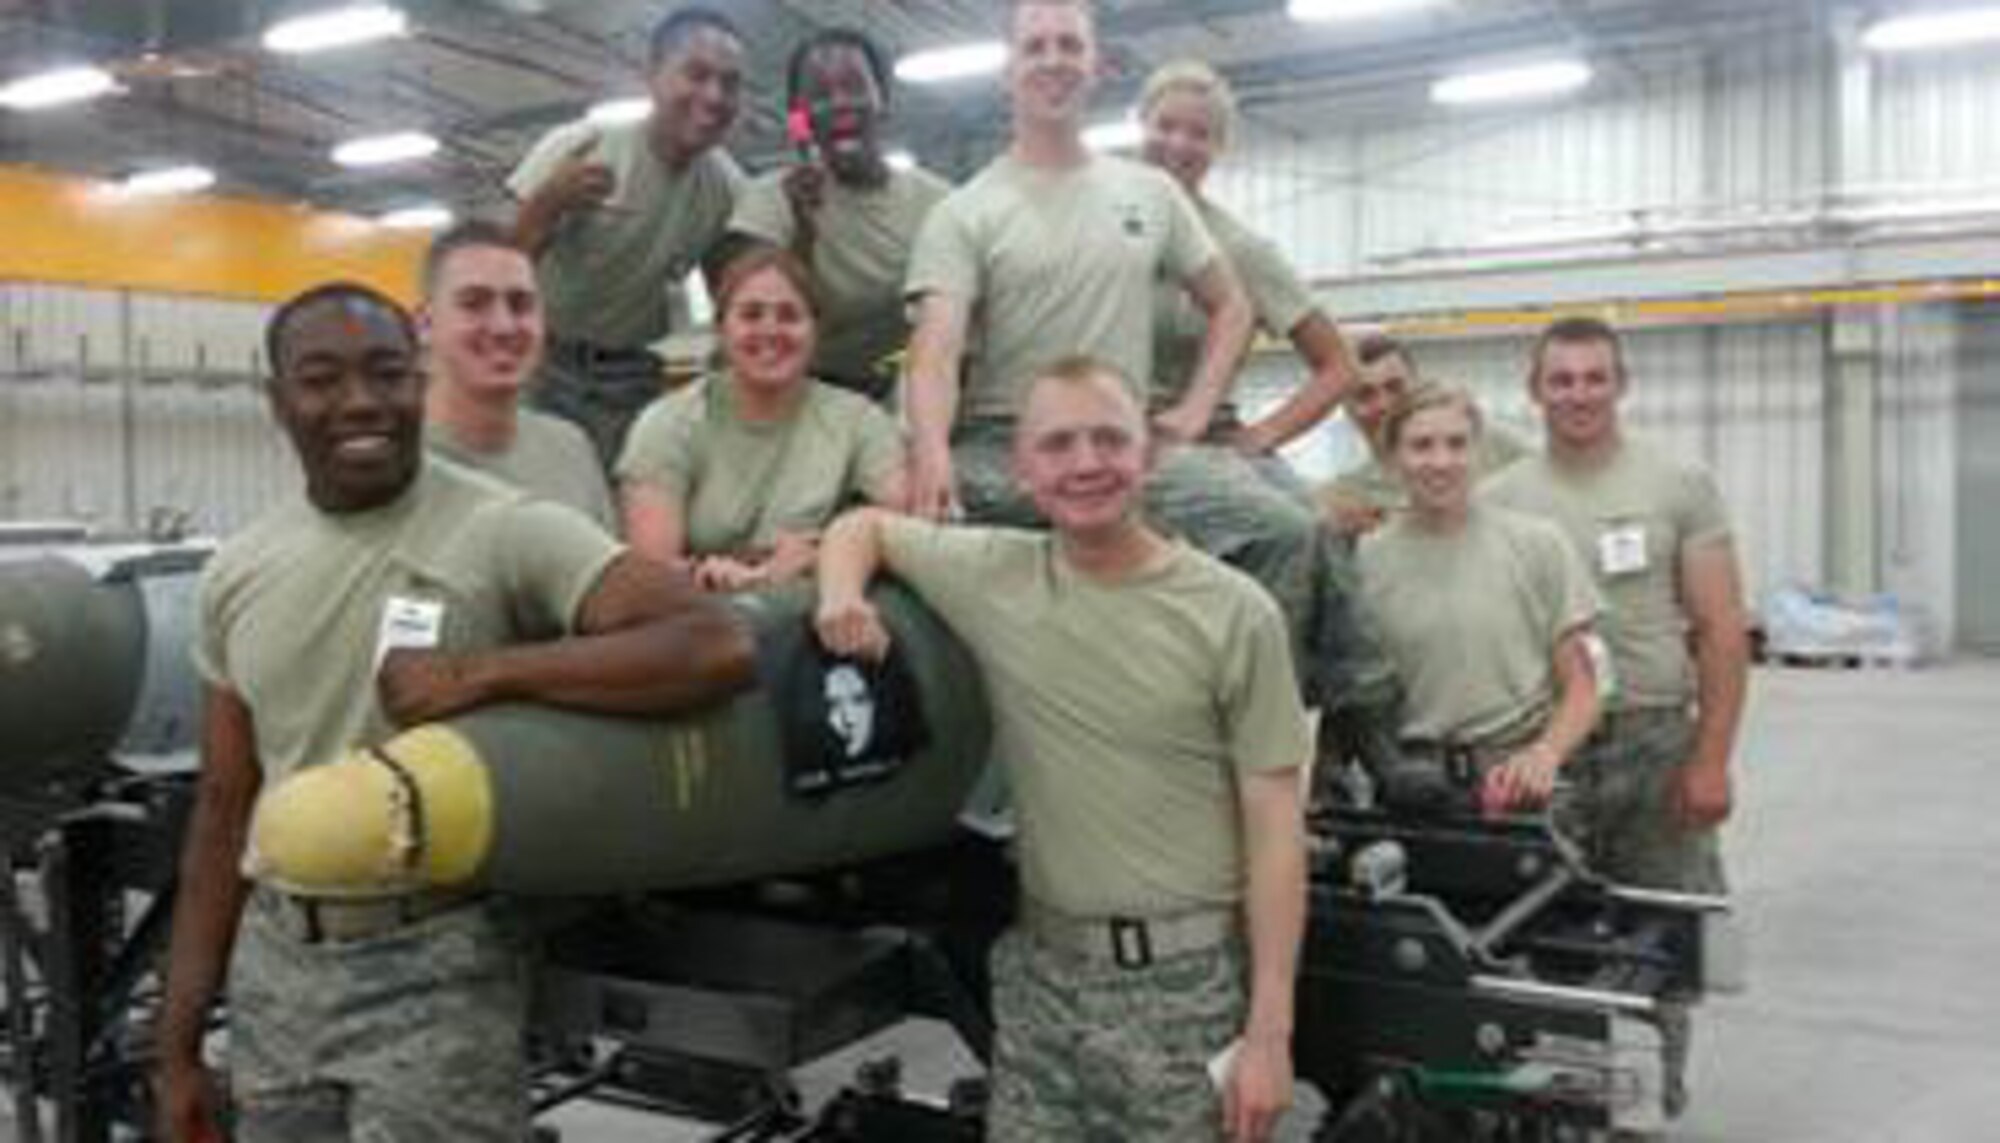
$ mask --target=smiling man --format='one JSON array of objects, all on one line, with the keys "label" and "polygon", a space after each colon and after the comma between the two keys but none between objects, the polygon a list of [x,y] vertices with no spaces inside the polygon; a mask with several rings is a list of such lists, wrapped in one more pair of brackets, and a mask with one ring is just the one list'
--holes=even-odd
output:
[{"label": "smiling man", "polygon": [[730,224],[733,243],[760,242],[789,248],[811,269],[813,289],[823,315],[812,371],[817,379],[879,399],[887,398],[896,376],[890,359],[906,347],[910,327],[901,292],[918,232],[931,209],[951,190],[945,181],[922,168],[896,169],[883,153],[882,127],[891,105],[892,76],[881,48],[862,32],[845,27],[816,32],[795,49],[787,69],[787,110],[800,162],[755,180],[743,191]]},{"label": "smiling man", "polygon": [[[1016,477],[1054,532],[940,525],[869,509],[843,518],[828,533],[820,552],[819,638],[835,653],[879,657],[888,637],[863,591],[872,575],[887,569],[915,589],[964,640],[981,668],[995,716],[995,746],[1016,797],[1022,894],[1019,924],[992,953],[995,1052],[987,1137],[998,1143],[1104,1139],[1166,1143],[1263,1140],[1290,1099],[1294,977],[1305,912],[1305,865],[1299,770],[1312,750],[1279,609],[1253,581],[1199,551],[1161,536],[1140,518],[1140,493],[1153,452],[1148,425],[1129,381],[1106,364],[1082,358],[1054,362],[1026,387],[1011,461]],[[1212,1083],[1207,1068],[1233,1041],[1239,1045]]]},{"label": "smiling man", "polygon": [[[1490,502],[1552,519],[1591,569],[1606,604],[1598,627],[1609,647],[1614,688],[1596,732],[1569,767],[1575,796],[1561,818],[1597,869],[1617,883],[1710,895],[1727,891],[1717,832],[1733,811],[1730,765],[1748,686],[1747,626],[1732,533],[1718,488],[1707,471],[1626,435],[1618,410],[1631,384],[1619,335],[1601,319],[1563,318],[1546,327],[1531,351],[1529,391],[1547,426],[1547,452],[1518,462],[1491,479],[1483,490]],[[1684,1073],[1689,1040],[1686,1010],[1674,1004],[1662,1010],[1668,1060],[1667,1106],[1674,1113],[1685,1103]]]},{"label": "smiling man", "polygon": [[1114,363],[1144,404],[1154,388],[1154,291],[1162,280],[1186,289],[1208,324],[1182,399],[1155,417],[1156,430],[1174,441],[1198,439],[1229,388],[1253,330],[1249,301],[1185,195],[1166,172],[1114,156],[1094,154],[1083,142],[1085,119],[1102,70],[1093,7],[1084,0],[1022,0],[1011,5],[1007,83],[1012,119],[1010,148],[933,210],[919,237],[905,291],[917,312],[906,398],[911,437],[913,511],[940,519],[956,501],[974,518],[1025,524],[1034,519],[1008,472],[1008,439],[1021,392],[1041,369],[1068,354],[1086,353]]},{"label": "smiling man", "polygon": [[579,424],[591,436],[607,471],[616,458],[631,419],[662,390],[661,362],[649,349],[672,331],[674,289],[697,267],[714,280],[713,249],[725,232],[742,175],[721,145],[738,116],[743,65],[742,38],[728,16],[709,7],[685,6],[662,19],[650,37],[647,82],[653,109],[648,119],[605,126],[583,121],[557,128],[537,143],[507,181],[519,204],[514,237],[537,261],[547,302],[550,339],[547,360],[531,399],[540,407]]},{"label": "smiling man", "polygon": [[197,665],[206,682],[200,785],[182,860],[158,1041],[160,1134],[173,1143],[219,1140],[217,1101],[201,1055],[207,1011],[227,976],[230,1004],[229,1064],[237,1143],[517,1143],[526,1136],[525,967],[518,943],[483,896],[442,890],[352,901],[298,898],[245,872],[245,842],[260,790],[301,768],[323,764],[408,726],[497,701],[536,702],[625,715],[668,714],[713,701],[749,683],[750,640],[730,614],[662,568],[628,553],[580,515],[427,456],[422,446],[423,387],[412,320],[395,302],[361,285],[337,284],[311,290],[280,307],[267,325],[270,409],[296,452],[305,488],[221,547],[203,574]]},{"label": "smiling man", "polygon": [[608,485],[588,437],[569,422],[520,406],[520,396],[541,361],[545,337],[542,301],[532,262],[514,244],[508,230],[476,219],[447,228],[431,244],[423,268],[423,303],[416,318],[426,347],[430,376],[426,397],[426,444],[433,454],[485,472],[527,492],[576,509],[609,530],[616,526]]}]

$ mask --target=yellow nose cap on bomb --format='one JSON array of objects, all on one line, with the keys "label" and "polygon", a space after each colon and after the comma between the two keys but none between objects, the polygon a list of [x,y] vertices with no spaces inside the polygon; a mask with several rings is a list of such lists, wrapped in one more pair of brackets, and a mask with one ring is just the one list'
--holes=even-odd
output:
[{"label": "yellow nose cap on bomb", "polygon": [[484,765],[469,742],[446,728],[431,726],[411,730],[374,749],[351,751],[337,762],[299,770],[263,793],[253,822],[247,870],[250,876],[292,894],[327,897],[397,894],[424,888],[460,886],[474,878],[486,858],[493,834],[492,793]]}]

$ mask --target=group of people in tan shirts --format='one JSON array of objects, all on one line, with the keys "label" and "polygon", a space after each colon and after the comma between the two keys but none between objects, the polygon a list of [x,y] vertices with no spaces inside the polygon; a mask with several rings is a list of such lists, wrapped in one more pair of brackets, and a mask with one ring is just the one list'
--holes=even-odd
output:
[{"label": "group of people in tan shirts", "polygon": [[[784,78],[798,162],[748,181],[721,147],[739,109],[744,41],[719,10],[684,6],[657,25],[647,63],[654,115],[637,125],[560,127],[532,149],[508,182],[520,205],[512,226],[466,222],[434,242],[415,319],[359,287],[309,299],[273,318],[274,403],[308,473],[308,495],[276,534],[320,560],[381,551],[364,522],[476,471],[594,519],[606,547],[555,528],[539,560],[486,540],[546,620],[486,641],[606,637],[657,612],[591,613],[592,571],[629,558],[707,594],[816,582],[820,641],[843,656],[881,655],[887,637],[865,593],[878,572],[910,584],[968,644],[985,677],[1017,812],[1018,923],[993,953],[994,1140],[1265,1138],[1292,1098],[1293,976],[1305,917],[1305,772],[1348,773],[1387,798],[1415,753],[1466,751],[1478,775],[1465,800],[1478,813],[1552,811],[1613,878],[1689,891],[1723,891],[1713,829],[1730,813],[1729,759],[1744,692],[1743,620],[1728,523],[1707,475],[1624,434],[1617,407],[1630,382],[1618,333],[1590,318],[1555,321],[1531,350],[1527,383],[1548,435],[1541,451],[1501,434],[1465,392],[1419,375],[1408,350],[1377,334],[1350,344],[1276,248],[1202,192],[1236,125],[1228,83],[1203,63],[1166,64],[1145,83],[1143,162],[1090,152],[1081,131],[1102,67],[1096,15],[1087,0],[1018,0],[1009,7],[1009,146],[961,187],[887,162],[881,133],[894,88],[883,51],[864,32],[829,29],[798,45]],[[264,1138],[517,1139],[522,1108],[421,1082],[409,1066],[351,1066],[336,1045],[242,1068],[237,1098],[276,1107]],[[315,358],[298,347],[323,328],[366,328],[427,360],[422,458],[366,496],[321,496],[313,472],[367,465],[394,433],[350,435],[325,448],[286,410],[313,394],[311,367],[351,364],[356,407],[368,404],[365,354]],[[362,739],[413,711],[433,714],[497,696],[457,681],[443,650],[419,681],[386,688],[371,672],[415,677],[406,657],[378,650],[350,683],[363,702],[314,707],[318,733]],[[220,983],[215,912],[176,938],[182,997],[165,1048],[170,1138],[194,1139],[205,1108],[194,1029]],[[206,612],[204,674],[250,708],[257,585],[290,565],[230,554]],[[715,297],[716,366],[666,395],[651,346],[675,325],[675,282],[699,269]],[[1342,406],[1369,446],[1369,464],[1315,495],[1276,453]],[[1273,410],[1249,418],[1230,392],[1257,330],[1290,343],[1307,372]],[[428,956],[416,932],[458,901],[370,915],[340,941]],[[445,619],[376,584],[341,605],[347,627]],[[745,683],[738,663],[708,658],[700,687],[658,690],[653,713]],[[551,683],[506,694],[630,711],[634,701]],[[518,1052],[494,1051],[491,1019],[459,1059],[517,1076]],[[658,613],[710,615],[678,585]],[[357,993],[349,968],[298,987]],[[204,833],[209,874],[237,833]],[[254,812],[239,782],[228,814]]]}]

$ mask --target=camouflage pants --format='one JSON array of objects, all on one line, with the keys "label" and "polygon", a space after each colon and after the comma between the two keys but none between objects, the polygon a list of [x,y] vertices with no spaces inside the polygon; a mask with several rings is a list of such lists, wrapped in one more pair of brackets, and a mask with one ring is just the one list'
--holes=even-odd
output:
[{"label": "camouflage pants", "polygon": [[1240,1033],[1247,1009],[1245,957],[1239,941],[1163,958],[1138,970],[1052,948],[1016,929],[1003,936],[992,954],[993,1001],[996,1036],[987,1131],[989,1143],[1190,1143],[1221,1139],[1221,1098],[1207,1072],[1207,1063]]},{"label": "camouflage pants", "polygon": [[643,409],[663,392],[662,365],[652,354],[637,350],[594,358],[586,347],[551,340],[545,360],[527,398],[529,406],[570,421],[584,430],[594,446],[607,474],[613,474],[629,427]]},{"label": "camouflage pants", "polygon": [[470,905],[378,936],[345,942],[303,943],[284,903],[259,889],[247,909],[230,969],[229,1060],[239,1143],[522,1143],[529,1131],[524,1035],[528,977],[518,942],[484,906]]},{"label": "camouflage pants", "polygon": [[[1378,637],[1359,609],[1358,581],[1348,546],[1318,519],[1307,498],[1261,472],[1259,464],[1228,447],[1187,444],[1165,450],[1147,484],[1144,508],[1160,527],[1255,578],[1280,604],[1293,636],[1294,657],[1307,703],[1327,710],[1384,700],[1394,683]],[[979,522],[1026,527],[1044,526],[1037,512],[1012,478],[1009,461],[1011,426],[995,423],[962,425],[953,438],[953,455],[959,498],[969,518]]]},{"label": "camouflage pants", "polygon": [[1637,887],[1716,895],[1728,891],[1715,830],[1683,830],[1674,818],[1676,772],[1692,753],[1695,726],[1689,713],[1671,707],[1608,713],[1604,724],[1564,769],[1570,790],[1557,809],[1557,823],[1581,847],[1593,869],[1617,883]]},{"label": "camouflage pants", "polygon": [[[1609,713],[1599,730],[1568,764],[1569,794],[1556,806],[1558,828],[1580,845],[1592,869],[1616,883],[1636,887],[1711,895],[1725,895],[1728,887],[1715,829],[1683,830],[1675,820],[1674,784],[1677,772],[1692,754],[1695,722],[1687,711],[1675,707]],[[1665,1102],[1668,1115],[1678,1115],[1688,1101],[1684,1078],[1693,1040],[1689,1006],[1670,997],[1659,1007],[1666,1085]]]}]

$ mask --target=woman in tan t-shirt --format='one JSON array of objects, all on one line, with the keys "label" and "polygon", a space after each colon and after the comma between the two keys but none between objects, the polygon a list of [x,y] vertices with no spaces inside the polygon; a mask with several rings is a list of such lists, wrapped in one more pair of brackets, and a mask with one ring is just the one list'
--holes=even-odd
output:
[{"label": "woman in tan t-shirt", "polygon": [[1588,735],[1599,713],[1598,685],[1588,647],[1592,622],[1601,606],[1588,573],[1557,528],[1541,520],[1477,502],[1472,495],[1473,460],[1482,426],[1469,393],[1440,385],[1422,385],[1389,413],[1382,429],[1387,458],[1408,494],[1408,510],[1363,540],[1359,552],[1362,592],[1406,690],[1403,734],[1442,748],[1468,750],[1478,770],[1478,804],[1488,812],[1536,807],[1549,802],[1557,772]]},{"label": "woman in tan t-shirt", "polygon": [[626,539],[642,554],[686,568],[707,590],[738,591],[774,586],[811,573],[819,532],[839,510],[858,500],[900,510],[906,499],[904,450],[893,420],[865,398],[821,383],[808,373],[817,337],[818,309],[806,271],[794,255],[774,247],[755,247],[732,261],[721,275],[716,298],[721,369],[652,403],[634,424],[617,467]]}]

